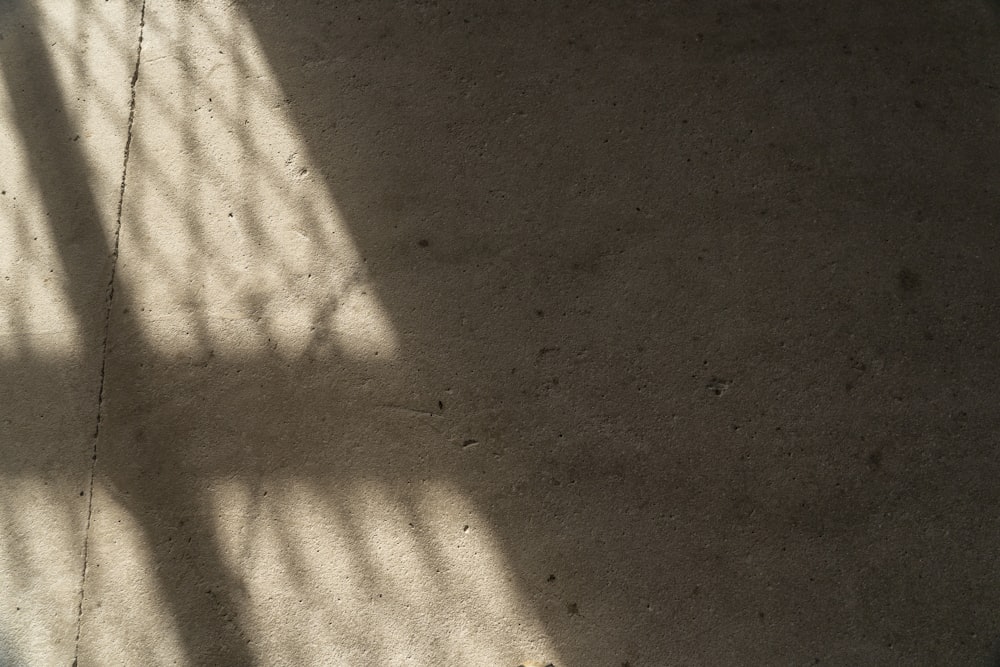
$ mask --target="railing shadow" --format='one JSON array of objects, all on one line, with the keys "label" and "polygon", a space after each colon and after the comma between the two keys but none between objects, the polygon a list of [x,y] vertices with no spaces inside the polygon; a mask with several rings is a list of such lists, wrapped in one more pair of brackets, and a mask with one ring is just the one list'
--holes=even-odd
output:
[{"label": "railing shadow", "polygon": [[[81,664],[111,662],[134,651],[194,664],[447,663],[559,658],[558,664],[888,662],[929,657],[954,665],[988,654],[995,629],[995,552],[997,392],[997,229],[992,223],[1000,150],[995,90],[986,86],[1000,54],[986,32],[957,49],[953,38],[970,23],[944,7],[897,13],[895,3],[838,8],[625,3],[621,6],[363,4],[322,8],[304,1],[194,6],[150,1],[109,343],[81,638]],[[71,120],[57,113],[42,124],[35,110],[64,107],[66,94],[39,31],[18,31],[20,61],[3,72],[62,266],[63,288],[81,339],[99,339],[108,270],[104,202]],[[46,468],[21,455],[10,478],[46,478]],[[59,361],[28,355],[20,372],[59,373]],[[92,428],[81,408],[66,424]],[[93,354],[78,364],[83,374],[97,372]]]}]

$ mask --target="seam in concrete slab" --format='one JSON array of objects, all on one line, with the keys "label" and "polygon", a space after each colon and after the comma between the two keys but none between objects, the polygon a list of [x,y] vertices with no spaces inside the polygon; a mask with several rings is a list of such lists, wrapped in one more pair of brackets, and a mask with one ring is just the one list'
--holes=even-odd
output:
[{"label": "seam in concrete slab", "polygon": [[130,85],[130,101],[121,182],[117,207],[114,240],[111,255],[112,259],[109,278],[106,290],[106,307],[102,346],[101,366],[99,375],[98,400],[91,461],[87,515],[83,551],[83,565],[81,577],[76,634],[72,667],[77,667],[78,663],[85,589],[88,569],[89,543],[93,508],[94,488],[99,439],[103,415],[103,406],[108,345],[117,263],[119,252],[119,244],[128,166],[136,104],[136,85],[139,76],[145,20],[146,0],[143,0],[140,10],[139,30],[135,64]]}]

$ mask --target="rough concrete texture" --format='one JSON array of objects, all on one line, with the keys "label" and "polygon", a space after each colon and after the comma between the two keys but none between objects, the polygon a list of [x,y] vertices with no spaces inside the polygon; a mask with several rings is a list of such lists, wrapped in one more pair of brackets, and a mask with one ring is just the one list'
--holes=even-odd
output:
[{"label": "rough concrete texture", "polygon": [[107,292],[113,260],[110,254],[119,198],[138,12],[126,2],[48,3],[4,2],[0,8],[0,462],[0,665],[68,665],[73,661],[79,613],[94,438],[99,398]]},{"label": "rough concrete texture", "polygon": [[413,2],[28,0],[5,5],[0,25],[0,189],[0,388],[0,663],[15,665],[741,665],[989,665],[1000,633],[999,410],[1000,21],[985,0],[796,2]]}]

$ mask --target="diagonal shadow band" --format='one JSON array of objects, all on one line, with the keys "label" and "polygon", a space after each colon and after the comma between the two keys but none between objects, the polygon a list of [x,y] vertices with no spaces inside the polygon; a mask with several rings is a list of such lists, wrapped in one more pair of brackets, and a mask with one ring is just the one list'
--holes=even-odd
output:
[{"label": "diagonal shadow band", "polygon": [[[111,251],[107,238],[109,230],[96,201],[91,184],[92,173],[79,144],[80,128],[74,126],[69,116],[62,83],[56,76],[51,56],[42,36],[37,14],[29,3],[23,7],[28,24],[5,32],[4,79],[15,116],[14,121],[25,146],[25,153],[48,219],[61,270],[62,290],[83,337],[88,340],[99,340],[104,324],[105,287],[111,272]],[[95,359],[81,360],[90,367]]]}]

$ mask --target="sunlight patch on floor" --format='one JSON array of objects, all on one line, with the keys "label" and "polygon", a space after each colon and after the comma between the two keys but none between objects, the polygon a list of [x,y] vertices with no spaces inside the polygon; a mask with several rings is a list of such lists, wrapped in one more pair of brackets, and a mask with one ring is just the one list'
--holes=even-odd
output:
[{"label": "sunlight patch on floor", "polygon": [[[126,506],[122,505],[113,494],[98,486],[95,490],[95,515],[88,560],[87,595],[84,601],[84,617],[82,631],[86,636],[97,636],[99,641],[88,642],[88,663],[93,664],[118,664],[126,656],[148,665],[190,664],[190,659],[170,611],[169,591],[163,590],[156,578],[157,565],[144,531]],[[105,584],[109,576],[114,585]],[[128,604],[115,604],[125,600]]]},{"label": "sunlight patch on floor", "polygon": [[25,145],[15,124],[9,88],[4,81],[0,88],[0,152],[3,156],[3,172],[0,178],[0,301],[0,361],[9,361],[20,357],[67,358],[79,343],[80,333],[67,293],[66,278],[43,200],[31,172]]},{"label": "sunlight patch on floor", "polygon": [[216,518],[216,533],[228,566],[245,585],[244,616],[250,636],[260,639],[259,655],[288,657],[290,664],[323,664],[333,656],[345,664],[507,664],[511,654],[555,657],[555,650],[531,605],[520,599],[510,568],[487,520],[465,493],[445,481],[427,481],[401,487],[373,481],[359,481],[338,492],[297,481],[267,482],[268,494],[234,479],[213,484],[205,500]]},{"label": "sunlight patch on floor", "polygon": [[389,317],[377,298],[364,262],[321,174],[317,173],[251,26],[239,9],[206,2],[195,6],[163,3],[148,14],[141,69],[136,92],[136,114],[122,233],[121,281],[129,286],[130,314],[153,349],[176,355],[210,349],[219,354],[268,350],[291,359],[307,350],[364,357],[376,353],[390,358],[396,349],[396,337]]},{"label": "sunlight patch on floor", "polygon": [[75,625],[82,560],[77,559],[82,547],[80,517],[68,507],[64,485],[31,478],[3,478],[0,489],[0,589],[4,603],[0,608],[0,638],[6,646],[0,646],[0,659],[5,652],[36,656],[53,655],[56,651],[68,656],[72,649],[66,629]]}]

